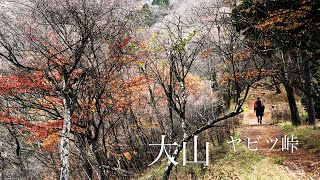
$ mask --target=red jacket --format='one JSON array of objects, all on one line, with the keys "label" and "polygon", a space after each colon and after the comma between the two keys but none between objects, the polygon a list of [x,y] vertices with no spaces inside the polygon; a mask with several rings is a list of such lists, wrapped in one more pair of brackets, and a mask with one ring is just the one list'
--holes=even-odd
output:
[{"label": "red jacket", "polygon": [[[257,104],[258,100],[254,102],[254,110],[257,110]],[[262,110],[264,110],[264,106],[262,101],[260,100],[259,100],[261,103]]]}]

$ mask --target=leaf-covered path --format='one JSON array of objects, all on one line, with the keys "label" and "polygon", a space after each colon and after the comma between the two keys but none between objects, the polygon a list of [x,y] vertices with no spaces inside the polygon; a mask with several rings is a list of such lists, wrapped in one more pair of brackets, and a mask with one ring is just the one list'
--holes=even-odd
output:
[{"label": "leaf-covered path", "polygon": [[[320,154],[311,153],[306,150],[302,148],[301,144],[297,146],[297,151],[295,148],[292,154],[291,150],[282,150],[282,138],[284,138],[284,134],[279,126],[271,124],[271,108],[272,104],[270,96],[272,96],[274,92],[257,88],[252,92],[247,101],[244,117],[242,124],[239,130],[242,141],[248,146],[248,141],[251,150],[258,149],[257,152],[264,156],[271,157],[278,159],[278,163],[287,167],[288,173],[292,173],[292,176],[296,179],[305,179],[307,178],[312,179],[310,176],[314,178],[320,178]],[[257,96],[262,96],[266,108],[265,112],[265,116],[263,118],[262,124],[258,124],[253,108],[254,101]],[[290,139],[293,134],[286,134]]]}]

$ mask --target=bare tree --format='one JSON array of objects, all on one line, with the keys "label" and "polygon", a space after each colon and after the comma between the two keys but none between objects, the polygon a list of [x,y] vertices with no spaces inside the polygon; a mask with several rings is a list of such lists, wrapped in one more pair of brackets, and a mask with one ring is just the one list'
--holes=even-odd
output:
[{"label": "bare tree", "polygon": [[[146,66],[146,70],[150,73],[161,86],[166,96],[169,105],[168,108],[169,116],[172,122],[171,112],[177,116],[183,136],[179,138],[179,142],[177,147],[173,152],[173,158],[176,160],[182,148],[183,142],[187,142],[195,136],[208,129],[218,126],[217,123],[223,120],[236,116],[242,112],[242,106],[247,96],[250,87],[259,77],[259,71],[257,77],[247,80],[241,80],[239,76],[251,63],[252,70],[256,67],[250,58],[240,61],[236,58],[236,54],[243,49],[237,32],[232,28],[230,23],[226,16],[206,24],[200,22],[202,28],[198,29],[191,28],[196,23],[195,21],[186,23],[178,14],[176,18],[164,24],[164,30],[160,30],[155,36],[159,44],[154,44],[156,55],[150,56],[157,59],[152,59]],[[215,53],[219,53],[220,63],[225,61],[226,71],[230,78],[236,84],[235,89],[236,93],[235,102],[237,104],[233,112],[219,116],[218,112],[214,112],[212,117],[207,118],[204,123],[197,128],[192,127],[186,122],[191,117],[186,117],[188,97],[186,82],[186,77],[192,72],[197,60],[201,59],[202,54],[209,49],[213,49]],[[213,29],[213,25],[226,31],[228,33],[221,33],[217,39],[210,38],[210,35],[215,35]],[[163,175],[163,179],[168,179],[174,164],[169,161]],[[240,95],[244,90],[244,94],[241,99]],[[228,64],[230,60],[234,63]],[[215,64],[217,68],[219,63]],[[219,72],[220,76],[223,72]],[[170,140],[173,141],[173,136]],[[240,87],[240,80],[242,84]],[[177,131],[176,127],[174,130]]]},{"label": "bare tree", "polygon": [[[21,70],[25,73],[35,72],[36,73],[43,73],[44,77],[51,87],[44,95],[48,95],[55,96],[62,99],[62,110],[55,105],[49,109],[39,105],[30,104],[30,99],[27,97],[20,98],[20,101],[29,106],[47,111],[48,116],[58,119],[63,119],[63,124],[60,145],[60,156],[61,162],[60,179],[70,179],[70,169],[69,164],[72,117],[75,113],[79,97],[88,77],[94,78],[95,73],[99,73],[98,69],[102,62],[111,57],[106,55],[108,44],[112,42],[114,37],[126,36],[128,32],[123,27],[127,25],[128,20],[121,19],[125,16],[122,13],[129,11],[122,11],[118,3],[111,1],[75,1],[71,0],[63,1],[29,1],[21,6],[25,7],[23,12],[27,15],[22,18],[17,18],[16,23],[11,23],[8,21],[13,20],[10,16],[0,22],[6,27],[1,32],[1,58],[9,62],[16,68]],[[102,171],[105,169],[101,166]]]}]

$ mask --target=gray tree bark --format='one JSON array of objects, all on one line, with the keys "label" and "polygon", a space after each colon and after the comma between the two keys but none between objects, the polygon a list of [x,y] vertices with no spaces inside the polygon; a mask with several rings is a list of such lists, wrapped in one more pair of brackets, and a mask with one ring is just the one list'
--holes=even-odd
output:
[{"label": "gray tree bark", "polygon": [[310,64],[309,60],[304,60],[304,75],[305,85],[304,83],[306,99],[306,104],[308,115],[308,123],[311,124],[315,124],[315,114],[314,103],[312,95],[311,79],[310,68],[309,64]]},{"label": "gray tree bark", "polygon": [[292,125],[296,126],[301,125],[301,120],[299,114],[299,113],[295,100],[294,92],[293,88],[289,83],[285,82],[283,83],[286,91],[288,102],[290,110],[291,119],[292,123]]},{"label": "gray tree bark", "polygon": [[70,134],[71,124],[72,101],[70,96],[69,95],[69,90],[67,86],[67,79],[66,75],[63,79],[63,103],[64,107],[63,120],[63,124],[61,137],[60,144],[60,155],[61,161],[60,176],[60,180],[68,180],[69,178],[69,160],[70,142],[69,138]]}]

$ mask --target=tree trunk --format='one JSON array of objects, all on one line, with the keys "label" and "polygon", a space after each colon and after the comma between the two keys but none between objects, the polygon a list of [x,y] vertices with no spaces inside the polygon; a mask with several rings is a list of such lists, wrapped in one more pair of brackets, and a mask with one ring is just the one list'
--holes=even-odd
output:
[{"label": "tree trunk", "polygon": [[65,98],[63,99],[64,109],[64,116],[63,123],[62,134],[60,142],[60,153],[61,163],[60,176],[60,180],[68,180],[69,178],[69,151],[70,145],[69,138],[71,126],[71,106],[70,108],[71,103],[69,98]]},{"label": "tree trunk", "polygon": [[89,161],[86,156],[88,155],[84,155],[85,157],[84,156],[84,161],[83,166],[85,171],[88,178],[91,179],[93,178],[93,170],[91,165]]},{"label": "tree trunk", "polygon": [[312,94],[310,71],[309,62],[310,64],[309,60],[304,60],[304,78],[305,82],[304,87],[305,85],[306,104],[308,115],[308,123],[311,124],[315,124],[315,112],[313,99]]},{"label": "tree trunk", "polygon": [[82,164],[84,170],[88,179],[92,179],[93,177],[93,168],[88,158],[88,156],[87,151],[88,153],[87,147],[87,143],[85,135],[77,134],[77,138],[79,143],[79,145],[81,156],[84,162]]},{"label": "tree trunk", "polygon": [[290,61],[290,52],[286,51],[281,51],[281,54],[283,62],[282,72],[280,73],[280,77],[281,81],[283,84],[284,85],[287,96],[288,101],[290,110],[292,125],[296,126],[301,125],[301,122],[297,106],[295,100],[294,91],[293,87],[289,81],[290,81],[290,74],[287,70],[289,65],[291,65],[287,62]]},{"label": "tree trunk", "polygon": [[281,93],[281,91],[279,83],[275,78],[276,77],[272,76],[273,85],[275,86],[276,92],[277,94]]},{"label": "tree trunk", "polygon": [[60,157],[61,161],[60,174],[60,180],[66,180],[70,179],[69,176],[69,158],[70,152],[69,154],[70,144],[70,139],[69,141],[70,135],[71,123],[72,109],[73,111],[72,105],[73,107],[72,96],[70,90],[68,86],[68,75],[69,74],[65,73],[62,80],[63,82],[62,92],[63,94],[63,104],[64,108],[63,115],[63,124],[61,137],[60,144]]},{"label": "tree trunk", "polygon": [[[168,163],[165,170],[164,174],[162,178],[164,180],[168,180],[172,169],[174,165],[171,161],[168,161]],[[179,154],[179,153],[182,149],[182,145],[180,143],[176,148],[172,156],[174,157],[174,160],[176,160]]]},{"label": "tree trunk", "polygon": [[107,178],[104,165],[103,158],[100,153],[99,151],[98,142],[97,143],[98,139],[94,139],[92,143],[92,150],[94,153],[96,159],[99,165],[100,175],[100,176],[102,180],[106,180]]},{"label": "tree trunk", "polygon": [[180,110],[179,114],[181,122],[181,126],[183,131],[183,138],[186,138],[188,134],[187,132],[187,128],[186,119],[185,111],[187,100],[187,96],[185,84],[184,79],[181,83],[180,81],[180,85],[182,92],[182,102],[180,106],[181,107]]},{"label": "tree trunk", "polygon": [[295,100],[294,92],[293,87],[286,82],[284,83],[283,83],[285,88],[289,105],[291,117],[292,124],[295,126],[301,125],[301,122],[297,106]]},{"label": "tree trunk", "polygon": [[18,136],[14,136],[16,143],[17,147],[16,148],[16,152],[19,163],[20,169],[21,169],[21,173],[22,177],[26,177],[28,172],[26,167],[25,166],[25,165],[21,156],[21,146],[19,141],[17,137]]},{"label": "tree trunk", "polygon": [[[12,137],[13,138],[14,138],[16,145],[16,155],[19,163],[18,164],[20,168],[21,172],[21,176],[24,177],[26,177],[28,173],[27,169],[25,165],[21,156],[21,144],[18,138],[18,136],[14,129],[11,127],[13,127],[13,123],[11,123],[11,126],[7,128],[9,132]],[[3,177],[3,174],[2,175]]]}]

